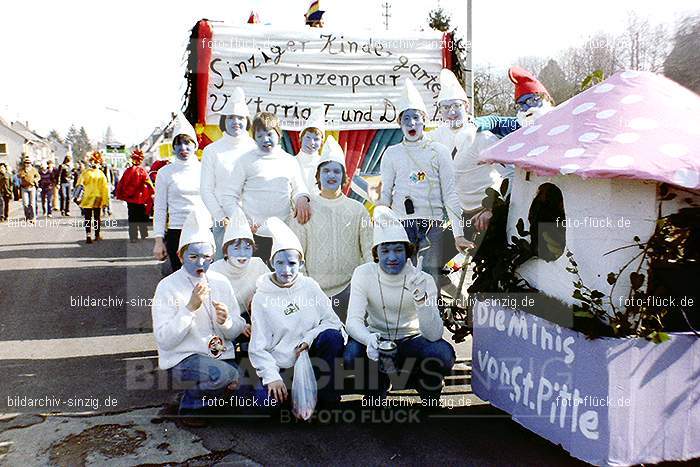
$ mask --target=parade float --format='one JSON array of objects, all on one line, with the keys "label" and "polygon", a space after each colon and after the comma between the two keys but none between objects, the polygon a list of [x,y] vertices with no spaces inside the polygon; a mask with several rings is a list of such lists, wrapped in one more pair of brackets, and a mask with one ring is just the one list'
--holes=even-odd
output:
[{"label": "parade float", "polygon": [[492,227],[474,260],[475,278],[470,290],[477,298],[474,310],[472,387],[476,395],[508,413],[521,425],[562,447],[577,458],[599,465],[629,465],[700,457],[700,326],[697,285],[700,269],[700,97],[664,77],[646,72],[624,71],[566,101],[536,121],[506,137],[481,155],[484,162],[515,165],[515,174],[509,190],[488,190],[495,207]]},{"label": "parade float", "polygon": [[187,90],[185,115],[196,128],[200,149],[222,136],[215,115],[231,96],[232,89],[237,86],[244,89],[251,115],[264,111],[275,113],[280,119],[284,132],[281,144],[289,154],[297,154],[300,148],[299,131],[313,109],[320,108],[325,112],[327,136],[332,135],[344,150],[349,179],[360,174],[376,174],[382,154],[387,146],[398,143],[402,137],[396,121],[396,106],[404,78],[411,78],[416,84],[431,113],[431,120],[436,120],[438,113],[436,101],[440,88],[439,77],[441,68],[450,68],[464,81],[469,82],[470,71],[465,71],[463,65],[469,52],[453,34],[435,31],[411,32],[334,30],[329,28],[292,28],[258,24],[232,24],[201,20],[192,28],[188,50]]}]

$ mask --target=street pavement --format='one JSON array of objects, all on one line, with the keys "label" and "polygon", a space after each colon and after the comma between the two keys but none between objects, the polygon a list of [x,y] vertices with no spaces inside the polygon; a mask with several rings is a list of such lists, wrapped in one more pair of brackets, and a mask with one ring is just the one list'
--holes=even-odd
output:
[{"label": "street pavement", "polygon": [[[104,219],[103,240],[86,246],[77,208],[73,207],[73,217],[40,218],[35,225],[23,224],[20,203],[13,203],[10,221],[0,225],[0,443],[0,465],[261,465],[575,465],[580,464],[558,447],[525,430],[506,415],[475,397],[469,389],[470,340],[457,346],[461,369],[443,398],[444,408],[425,410],[412,405],[380,410],[364,409],[360,397],[344,397],[342,411],[322,413],[309,423],[296,423],[287,415],[276,418],[225,417],[202,429],[185,429],[167,415],[176,392],[166,374],[157,370],[149,301],[161,276],[160,264],[151,259],[152,239],[134,244],[127,242],[126,205],[113,200],[113,216]],[[416,403],[415,396],[396,393],[393,398]]]}]

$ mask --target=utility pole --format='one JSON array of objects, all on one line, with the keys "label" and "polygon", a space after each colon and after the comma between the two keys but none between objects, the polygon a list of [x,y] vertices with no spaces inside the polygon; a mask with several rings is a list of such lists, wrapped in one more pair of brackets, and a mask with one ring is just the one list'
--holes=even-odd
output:
[{"label": "utility pole", "polygon": [[471,100],[471,108],[474,109],[473,105],[474,97],[473,93],[474,89],[473,80],[473,63],[472,56],[473,58],[472,35],[472,0],[467,0],[467,30],[466,35],[467,45],[466,49],[467,53],[465,68],[469,78],[465,77],[464,82],[468,98]]},{"label": "utility pole", "polygon": [[384,8],[384,13],[383,11],[382,15],[384,18],[384,22],[385,28],[388,32],[389,26],[389,19],[391,15],[389,12],[391,8],[391,5],[389,1],[386,1],[380,5]]}]

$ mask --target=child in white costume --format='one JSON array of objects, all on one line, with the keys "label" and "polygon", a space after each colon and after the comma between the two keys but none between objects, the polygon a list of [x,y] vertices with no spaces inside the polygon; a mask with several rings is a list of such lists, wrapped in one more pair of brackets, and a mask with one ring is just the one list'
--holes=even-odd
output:
[{"label": "child in white costume", "polygon": [[[416,383],[421,397],[436,400],[440,396],[444,376],[450,372],[455,360],[454,348],[443,338],[443,323],[437,305],[437,287],[432,277],[420,268],[421,258],[415,268],[410,259],[412,247],[406,232],[395,213],[383,206],[377,206],[374,212],[373,252],[374,262],[362,264],[354,271],[351,283],[351,292],[346,327],[349,337],[344,357],[344,368],[365,372],[364,377],[358,377],[356,381],[372,382],[377,380],[370,372],[377,372],[378,368],[368,362],[378,360],[380,341],[393,341],[396,345],[395,366],[409,372]],[[380,372],[379,387],[367,386],[359,389],[378,391],[380,396],[385,395],[389,384],[388,376]]]},{"label": "child in white costume", "polygon": [[235,87],[232,93],[221,110],[217,113],[219,117],[219,127],[223,134],[221,138],[205,147],[202,154],[202,162],[200,188],[201,196],[214,221],[213,233],[216,243],[216,259],[222,259],[225,253],[222,247],[222,241],[226,225],[229,219],[224,209],[224,188],[231,178],[237,159],[243,154],[252,150],[256,147],[255,142],[247,133],[250,126],[250,116],[244,92],[241,88]]},{"label": "child in white costume", "polygon": [[305,256],[305,273],[318,282],[325,294],[329,297],[341,320],[345,319],[349,294],[349,286],[352,273],[357,266],[371,260],[371,222],[369,214],[362,204],[345,196],[342,192],[342,187],[348,181],[345,169],[345,156],[342,149],[333,137],[329,136],[325,143],[314,174],[314,184],[321,189],[319,195],[312,198],[311,205],[314,215],[310,221],[303,225],[293,220],[291,227],[299,239]]},{"label": "child in white costume", "polygon": [[190,213],[183,226],[178,252],[184,267],[161,280],[156,289],[152,307],[153,326],[161,369],[171,369],[176,380],[196,383],[196,388],[186,390],[180,404],[180,413],[198,413],[204,406],[204,398],[219,396],[224,389],[234,390],[238,384],[238,368],[234,361],[235,354],[232,341],[243,331],[246,323],[240,315],[235,294],[226,278],[215,272],[208,270],[214,253],[214,241],[210,230],[211,218],[203,208]]},{"label": "child in white costume", "polygon": [[465,238],[473,241],[474,231],[484,231],[488,225],[491,215],[490,208],[481,206],[485,195],[485,190],[490,187],[499,190],[503,178],[512,177],[513,169],[496,164],[479,164],[480,153],[497,142],[498,138],[489,131],[477,132],[477,128],[468,117],[469,103],[466,93],[452,72],[444,68],[440,75],[441,88],[437,101],[443,121],[439,128],[427,134],[430,139],[447,147],[454,162],[456,189],[459,199],[465,227]]},{"label": "child in white costume", "polygon": [[[336,365],[340,363],[343,352],[342,324],[333,310],[329,299],[313,279],[299,274],[299,270],[303,263],[303,251],[296,236],[282,220],[272,217],[266,223],[273,237],[272,266],[274,272],[263,275],[259,278],[252,304],[252,334],[249,350],[250,359],[269,395],[282,404],[288,398],[288,385],[283,379],[283,372],[287,377],[291,372],[285,370],[292,368],[301,352],[308,351],[314,364],[317,381],[322,377],[327,383],[318,387],[318,398],[321,403],[331,404],[339,402],[340,398],[333,384]],[[256,392],[260,394],[260,386]]]},{"label": "child in white costume", "polygon": [[439,283],[445,250],[456,253],[448,244],[443,244],[443,223],[448,217],[451,222],[456,251],[462,251],[472,245],[463,236],[460,204],[456,191],[453,165],[447,148],[424,137],[424,128],[428,113],[422,98],[410,79],[406,79],[401,100],[398,105],[399,121],[404,137],[401,143],[388,147],[384,154],[380,166],[382,185],[381,197],[378,204],[390,207],[401,219],[411,242],[423,258],[424,269]]},{"label": "child in white costume", "polygon": [[300,150],[296,157],[298,163],[306,186],[311,194],[318,194],[318,190],[316,182],[316,170],[321,157],[319,153],[324,140],[326,126],[324,115],[324,110],[321,108],[313,108],[309,117],[306,121],[300,135]]},{"label": "child in white costume", "polygon": [[307,222],[312,214],[309,207],[310,196],[295,158],[281,149],[279,143],[282,132],[278,118],[273,114],[261,112],[253,120],[253,131],[257,147],[253,150],[242,155],[238,160],[230,181],[225,187],[224,200],[224,207],[227,217],[231,218],[238,205],[242,208],[251,226],[257,248],[256,255],[266,261],[270,258],[272,239],[265,226],[265,221],[271,217],[277,217],[288,223],[293,216],[302,224]]},{"label": "child in white costume", "polygon": [[[225,253],[223,258],[213,263],[210,270],[220,273],[228,279],[236,295],[241,313],[246,322],[250,323],[250,311],[252,298],[255,291],[257,281],[260,276],[270,272],[268,268],[260,258],[252,256],[255,247],[252,233],[246,219],[241,210],[237,208],[235,216],[228,223],[223,239],[223,248]],[[237,341],[240,346],[240,353],[246,356],[250,334],[250,325],[248,324]]]}]

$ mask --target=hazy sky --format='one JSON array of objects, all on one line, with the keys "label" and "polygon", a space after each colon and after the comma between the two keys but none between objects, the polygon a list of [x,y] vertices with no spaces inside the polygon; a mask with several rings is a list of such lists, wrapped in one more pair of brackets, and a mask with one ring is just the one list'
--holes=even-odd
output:
[{"label": "hazy sky", "polygon": [[[189,31],[198,18],[207,18],[236,23],[245,22],[251,9],[257,10],[262,22],[281,25],[295,21],[303,28],[303,17],[310,0],[182,0],[58,1],[16,0],[2,4],[0,35],[0,115],[9,120],[27,120],[34,129],[45,134],[54,127],[64,136],[71,123],[85,126],[93,140],[99,140],[110,123],[116,136],[128,144],[141,140],[173,110],[179,108],[184,82],[183,54]],[[589,0],[575,4],[552,0],[521,2],[510,0],[474,0],[474,65],[489,63],[503,67],[523,55],[556,55],[559,50],[583,42],[596,31],[619,32],[623,26],[627,12],[633,10],[655,22],[673,23],[685,12],[697,10],[697,0],[669,0],[665,2],[630,0]],[[383,29],[382,0],[321,0],[328,27],[336,29]],[[390,30],[417,29],[426,24],[427,12],[439,4],[449,12],[463,32],[466,24],[466,0],[446,0],[426,2],[392,0]],[[526,4],[536,9],[523,13]]]}]

